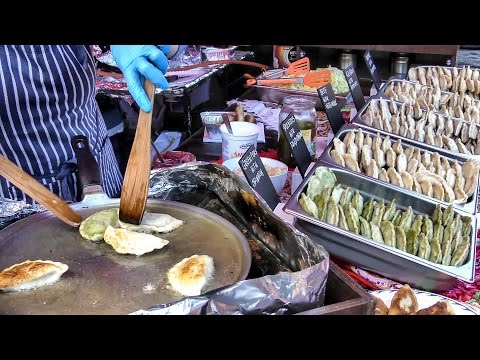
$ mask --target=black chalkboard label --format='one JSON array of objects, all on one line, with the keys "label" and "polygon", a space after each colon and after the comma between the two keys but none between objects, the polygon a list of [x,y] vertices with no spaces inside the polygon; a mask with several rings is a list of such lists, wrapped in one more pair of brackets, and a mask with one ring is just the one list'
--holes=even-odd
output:
[{"label": "black chalkboard label", "polygon": [[344,70],[344,74],[351,92],[355,106],[358,112],[365,104],[365,101],[355,70],[352,65],[350,65]]},{"label": "black chalkboard label", "polygon": [[369,51],[365,51],[364,54],[364,58],[368,69],[371,75],[376,89],[379,91],[381,86],[381,79],[377,68],[371,55]]},{"label": "black chalkboard label", "polygon": [[239,160],[239,164],[249,184],[267,203],[273,211],[280,201],[279,197],[263,163],[254,145],[251,145]]},{"label": "black chalkboard label", "polygon": [[293,156],[297,165],[302,178],[304,178],[309,166],[312,161],[312,158],[297,122],[295,116],[291,112],[281,124],[280,128],[284,135],[290,147]]},{"label": "black chalkboard label", "polygon": [[341,127],[345,123],[332,87],[330,83],[327,84],[317,89],[318,94],[321,100],[325,110],[333,132],[336,134]]}]

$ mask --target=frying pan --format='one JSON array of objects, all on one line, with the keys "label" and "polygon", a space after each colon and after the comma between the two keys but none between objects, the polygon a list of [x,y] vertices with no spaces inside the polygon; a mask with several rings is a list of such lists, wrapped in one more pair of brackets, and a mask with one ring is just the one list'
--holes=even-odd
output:
[{"label": "frying pan", "polygon": [[[0,269],[30,259],[59,261],[68,265],[69,269],[57,283],[32,290],[20,292],[0,292],[0,314],[126,314],[156,305],[180,300],[184,297],[171,289],[167,277],[167,270],[183,259],[195,254],[213,256],[215,272],[212,282],[204,288],[203,293],[247,278],[251,263],[251,253],[246,238],[235,226],[223,218],[204,209],[178,202],[148,198],[146,209],[151,212],[166,213],[186,222],[183,226],[171,232],[159,235],[170,242],[162,249],[140,256],[118,254],[106,242],[92,243],[82,238],[78,230],[64,223],[48,211],[35,214],[14,223],[0,231]],[[119,199],[108,198],[102,189],[98,167],[89,149],[87,137],[77,135],[71,141],[77,155],[79,172],[85,195],[82,201],[70,206],[84,218],[96,212],[113,207],[119,207]]]}]

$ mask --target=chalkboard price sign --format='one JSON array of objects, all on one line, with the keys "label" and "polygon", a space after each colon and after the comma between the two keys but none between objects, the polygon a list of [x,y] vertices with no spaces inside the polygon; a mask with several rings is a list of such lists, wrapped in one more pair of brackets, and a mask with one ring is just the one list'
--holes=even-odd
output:
[{"label": "chalkboard price sign", "polygon": [[264,165],[254,145],[249,147],[249,148],[239,160],[239,164],[250,186],[264,199],[273,211],[280,201],[279,197],[276,191]]},{"label": "chalkboard price sign", "polygon": [[367,65],[367,67],[371,75],[376,89],[379,91],[381,86],[381,79],[377,68],[371,55],[369,51],[365,51],[364,54],[364,58]]},{"label": "chalkboard price sign", "polygon": [[355,70],[352,65],[350,65],[344,70],[344,74],[351,92],[356,109],[359,110],[365,105],[365,101]]},{"label": "chalkboard price sign", "polygon": [[312,160],[311,156],[301,131],[297,123],[295,116],[291,112],[281,124],[280,128],[284,135],[291,149],[292,154],[297,164],[300,174],[304,177],[307,170]]},{"label": "chalkboard price sign", "polygon": [[341,112],[331,84],[327,82],[327,84],[317,89],[318,94],[321,100],[325,110],[333,132],[335,135],[344,123],[343,117]]}]

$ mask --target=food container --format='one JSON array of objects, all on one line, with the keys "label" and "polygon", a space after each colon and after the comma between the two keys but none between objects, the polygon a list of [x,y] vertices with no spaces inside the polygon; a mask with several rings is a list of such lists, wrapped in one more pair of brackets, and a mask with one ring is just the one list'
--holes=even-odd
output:
[{"label": "food container", "polygon": [[[304,91],[263,85],[253,84],[255,85],[250,85],[256,89],[259,100],[267,102],[282,103],[285,96],[293,95],[297,95],[311,97],[315,102],[315,106],[317,110],[324,110],[323,105],[316,91]],[[286,69],[277,70],[277,68],[276,70],[268,71],[260,75],[256,78],[257,80],[270,79],[277,79],[283,77]],[[340,108],[344,107],[346,105],[349,92],[342,94],[336,94],[337,102]]]},{"label": "food container", "polygon": [[[381,134],[394,136],[402,139],[402,143],[405,139],[410,142],[416,146],[426,148],[432,151],[442,152],[451,156],[456,157],[480,159],[480,155],[471,155],[459,152],[444,148],[441,148],[434,145],[428,144],[425,142],[420,142],[416,140],[380,129],[378,129],[369,124],[364,120],[363,115],[367,110],[370,105],[371,101],[374,101],[381,97],[385,98],[387,103],[390,103],[391,99],[390,101],[381,91],[379,96],[371,97],[361,110],[358,112],[352,120],[352,123],[356,124],[363,128],[372,129]],[[399,108],[403,102],[393,100],[397,105]],[[470,124],[470,122],[462,120],[467,124]],[[436,114],[441,114],[435,111],[434,111],[432,112]],[[477,126],[480,132],[480,127],[478,124]],[[422,113],[427,110],[422,109]]]},{"label": "food container", "polygon": [[[401,191],[396,187],[359,174],[355,174],[344,169],[327,164],[322,161],[318,161],[284,207],[284,211],[296,217],[295,226],[314,240],[325,247],[330,254],[334,256],[366,269],[402,283],[408,283],[417,288],[435,292],[441,292],[453,287],[457,279],[472,283],[475,276],[475,261],[477,224],[476,217],[457,209],[454,212],[471,219],[470,246],[468,258],[464,265],[458,267],[436,264],[398,249],[379,243],[362,236],[329,224],[318,219],[305,212],[299,203],[300,194],[304,192],[309,181],[318,166],[328,166],[334,172],[338,184],[358,190],[361,195],[367,198],[383,199],[389,203],[395,198],[398,209],[404,210],[411,206],[415,214],[432,214],[437,203],[427,198],[413,196],[407,192]],[[440,205],[443,211],[446,206]]]},{"label": "food container", "polygon": [[236,46],[233,46],[225,48],[209,47],[205,47],[201,49],[202,53],[202,58],[208,61],[225,60],[229,60],[233,58],[233,55],[236,48]]},{"label": "food container", "polygon": [[181,151],[167,151],[162,154],[162,160],[156,154],[152,162],[152,169],[156,169],[161,168],[177,166],[186,163],[196,161],[195,155],[189,152]]},{"label": "food container", "polygon": [[343,50],[339,55],[339,68],[343,70],[345,70],[348,66],[352,65],[352,66],[355,70],[356,66],[356,54],[354,53],[350,50]]},{"label": "food container", "polygon": [[[437,202],[447,207],[447,206],[451,205],[455,208],[469,213],[475,215],[477,211],[477,206],[479,183],[479,176],[476,183],[474,192],[465,204],[450,203],[433,198],[419,193],[412,190],[408,190],[399,186],[389,184],[398,190],[404,192],[414,197],[422,198],[431,201]],[[418,147],[422,155],[426,151],[431,153],[436,152],[442,157],[446,157],[451,165],[455,159],[461,166],[467,160],[460,156],[450,154],[442,151],[444,149],[435,148],[435,150],[426,149],[417,142],[402,138],[401,140],[404,150],[409,147]],[[331,151],[335,148],[332,140],[321,155],[319,159],[323,162],[336,166],[341,167],[331,156]],[[343,141],[347,133],[353,130],[358,131],[360,127],[350,124],[346,124],[338,131],[335,137]],[[369,135],[373,138],[378,132],[374,129],[362,127],[362,132]],[[346,170],[355,174],[362,174],[370,179],[375,180],[384,184],[388,184],[383,181],[375,179],[362,173],[358,173],[345,167]],[[392,144],[398,141],[400,137],[393,135],[389,135],[392,142]],[[387,135],[380,133],[383,142],[383,140]]]},{"label": "food container", "polygon": [[237,122],[230,122],[233,134],[230,134],[225,124],[220,125],[220,131],[222,135],[222,160],[224,161],[236,157],[241,157],[248,149],[252,145],[256,147],[260,129],[256,124],[236,121]]},{"label": "food container", "polygon": [[[220,131],[220,127],[223,123],[222,115],[227,114],[231,122],[237,121],[236,113],[232,111],[229,112],[225,111],[210,111],[206,112],[201,112],[200,115],[202,122],[205,127],[209,137],[213,140],[221,140],[222,136]],[[253,114],[245,113],[245,121],[249,122],[256,123],[256,121]]]},{"label": "food container", "polygon": [[405,55],[407,54],[402,53],[398,53],[393,56],[391,62],[391,73],[404,75],[408,73],[409,57]]},{"label": "food container", "polygon": [[[286,181],[288,172],[288,168],[286,164],[274,159],[263,157],[261,157],[261,160],[264,165],[271,180],[277,193],[280,194],[282,191]],[[236,173],[243,181],[247,181],[238,163],[241,157],[235,157],[237,158],[232,158],[223,162],[222,165],[226,167],[230,170]],[[271,174],[271,169],[276,172]]]}]

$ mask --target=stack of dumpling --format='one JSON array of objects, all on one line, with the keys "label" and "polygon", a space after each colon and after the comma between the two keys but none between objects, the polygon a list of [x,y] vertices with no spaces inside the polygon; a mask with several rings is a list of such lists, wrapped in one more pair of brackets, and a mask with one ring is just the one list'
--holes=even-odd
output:
[{"label": "stack of dumpling", "polygon": [[430,110],[424,110],[418,101],[413,104],[403,103],[399,105],[391,99],[387,101],[381,97],[379,100],[373,99],[366,110],[362,115],[362,119],[367,125],[404,137],[426,143],[430,145],[456,152],[462,153],[470,155],[475,154],[480,154],[480,133],[478,129],[478,123],[480,123],[480,102],[478,107],[472,107],[472,118],[464,119],[457,117],[452,117],[447,114],[443,115]]},{"label": "stack of dumpling", "polygon": [[[321,183],[315,174],[308,183],[306,193],[302,193],[299,202],[302,207],[308,214],[337,227],[363,236],[367,238],[386,245],[391,246],[435,263],[453,266],[462,266],[468,257],[470,246],[471,219],[455,213],[451,206],[443,211],[438,204],[431,217],[427,215],[415,215],[410,205],[405,212],[397,208],[395,199],[388,205],[383,199],[378,202],[372,198],[366,201],[360,193],[349,188],[343,188],[340,184],[330,185],[331,181]],[[330,172],[336,182],[335,175],[328,168],[318,167],[315,173],[324,174]]]},{"label": "stack of dumpling", "polygon": [[378,132],[372,140],[369,134],[365,135],[362,129],[349,131],[342,141],[335,137],[333,141],[334,147],[330,153],[331,157],[340,165],[352,170],[403,188],[449,203],[466,203],[468,198],[474,193],[480,169],[480,164],[477,160],[469,159],[461,166],[456,159],[452,164],[446,157],[441,156],[436,152],[432,153],[410,146],[405,149],[402,145],[401,139],[393,143],[389,136],[382,138]]},{"label": "stack of dumpling", "polygon": [[414,67],[408,70],[408,80],[413,81],[418,81],[421,85],[425,85],[434,87],[438,87],[443,91],[447,91],[455,93],[465,93],[477,99],[480,99],[480,72],[476,69],[472,70],[469,65],[468,67],[463,66],[460,70],[456,67],[450,68],[439,66],[431,66],[427,67]]}]

